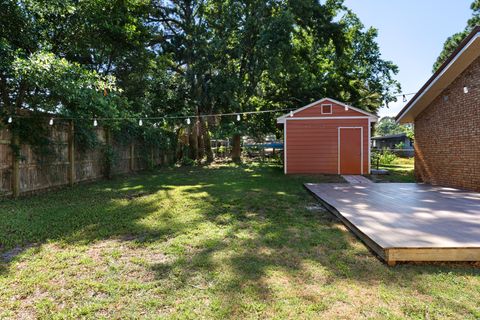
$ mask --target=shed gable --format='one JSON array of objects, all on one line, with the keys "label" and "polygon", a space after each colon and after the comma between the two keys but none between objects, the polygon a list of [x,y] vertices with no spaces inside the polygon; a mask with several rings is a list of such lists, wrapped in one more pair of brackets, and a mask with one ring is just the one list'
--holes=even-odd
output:
[{"label": "shed gable", "polygon": [[294,113],[293,118],[300,117],[324,117],[353,116],[360,116],[365,117],[366,115],[347,106],[346,107],[328,99],[317,103],[308,107],[308,108],[298,111]]},{"label": "shed gable", "polygon": [[368,112],[348,105],[330,98],[324,98],[317,101],[277,118],[277,123],[284,124],[286,120],[291,119],[291,120],[296,119],[313,118],[311,119],[320,118],[329,118],[327,119],[336,118],[369,118],[371,122],[376,122],[379,118],[375,115]]}]

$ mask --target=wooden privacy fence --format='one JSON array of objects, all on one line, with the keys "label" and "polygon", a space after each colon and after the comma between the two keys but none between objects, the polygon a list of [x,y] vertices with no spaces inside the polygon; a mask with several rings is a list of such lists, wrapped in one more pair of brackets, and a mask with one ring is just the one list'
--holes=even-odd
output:
[{"label": "wooden privacy fence", "polygon": [[[115,175],[128,173],[143,170],[155,166],[173,163],[175,153],[149,147],[148,151],[138,142],[123,144],[110,141],[107,131],[100,127],[95,129],[99,145],[92,149],[84,151],[76,149],[74,135],[74,125],[70,124],[57,124],[51,128],[50,135],[52,150],[51,154],[38,156],[30,145],[23,144],[14,137],[8,129],[0,130],[0,197],[11,196],[16,197],[81,182],[102,179],[106,174],[106,161],[105,154],[102,150],[102,145],[109,145],[116,156],[111,168],[111,174]],[[20,145],[19,155],[17,157],[12,149],[12,145]]]}]

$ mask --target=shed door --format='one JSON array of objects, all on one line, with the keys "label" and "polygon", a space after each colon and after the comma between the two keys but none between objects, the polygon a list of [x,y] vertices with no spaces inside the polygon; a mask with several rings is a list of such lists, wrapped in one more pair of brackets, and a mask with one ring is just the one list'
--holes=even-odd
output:
[{"label": "shed door", "polygon": [[340,127],[338,132],[339,136],[339,153],[338,157],[339,165],[339,174],[363,174],[362,169],[362,127]]}]

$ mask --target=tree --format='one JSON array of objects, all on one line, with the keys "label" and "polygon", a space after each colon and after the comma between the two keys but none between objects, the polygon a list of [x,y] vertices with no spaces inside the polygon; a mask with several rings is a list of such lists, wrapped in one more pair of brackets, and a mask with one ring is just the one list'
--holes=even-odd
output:
[{"label": "tree", "polygon": [[[372,28],[365,31],[363,26],[355,15],[344,7],[340,1],[328,1],[323,5],[317,2],[307,1],[284,2],[254,1],[211,1],[215,5],[207,13],[206,21],[213,37],[211,43],[215,44],[212,51],[215,75],[212,79],[212,91],[221,112],[247,111],[277,108],[281,109],[298,107],[317,99],[321,96],[330,96],[358,106],[368,111],[375,112],[385,100],[390,101],[395,99],[393,95],[399,91],[399,84],[392,78],[398,69],[392,62],[381,60],[378,46],[375,42],[376,30]],[[274,117],[256,116],[248,116],[248,126],[235,122],[230,118],[223,119],[223,125],[232,129],[232,135],[241,133],[256,136],[276,131]],[[343,18],[337,21],[338,14],[344,14]]]},{"label": "tree", "polygon": [[[47,111],[80,119],[90,119],[94,117],[153,117],[194,115],[188,130],[179,129],[186,126],[184,119],[155,123],[155,127],[189,133],[190,156],[200,161],[205,155],[209,161],[214,160],[210,145],[210,133],[217,129],[232,138],[236,159],[239,155],[239,136],[247,134],[261,139],[265,134],[276,131],[274,114],[249,115],[237,121],[235,116],[216,118],[205,116],[209,114],[294,108],[325,96],[336,98],[374,113],[384,101],[391,101],[400,87],[393,77],[398,70],[392,62],[381,59],[374,28],[365,29],[358,18],[339,0],[316,1],[308,0],[248,0],[83,0],[24,0],[12,1],[0,0],[0,104],[3,115],[14,113],[18,108]],[[122,135],[134,134],[141,138],[155,139],[149,129],[154,123],[147,123],[140,129],[133,121],[107,124],[118,127]]]},{"label": "tree", "polygon": [[388,116],[380,119],[375,126],[375,136],[383,136],[395,134],[406,133],[408,138],[413,139],[413,131],[411,125],[401,125],[397,123],[393,117],[388,117]]},{"label": "tree", "polygon": [[434,73],[453,52],[458,46],[461,42],[476,26],[480,25],[480,0],[476,0],[472,2],[470,7],[472,11],[472,17],[467,21],[467,25],[463,31],[456,33],[448,38],[445,42],[443,49],[433,66],[433,71]]},{"label": "tree", "polygon": [[[58,117],[67,116],[75,119],[76,136],[93,132],[91,118],[96,117],[119,117],[147,113],[149,105],[145,104],[147,69],[153,56],[146,44],[150,37],[150,28],[143,22],[149,11],[149,0],[124,0],[120,1],[92,0],[81,1],[71,0],[30,0],[8,1],[0,0],[0,97],[0,115],[5,116],[18,114],[23,108],[36,118],[16,120],[12,125],[14,134],[31,131],[31,124],[45,121],[45,112],[51,113]],[[49,142],[45,139],[37,139],[41,132],[37,131],[35,135],[25,134],[26,143]],[[117,128],[117,123],[111,121],[100,124]]]},{"label": "tree", "polygon": [[[139,12],[146,9],[138,9],[140,1],[119,1],[91,0],[87,1],[61,0],[46,1],[42,0],[1,1],[1,22],[2,34],[0,38],[0,93],[2,97],[2,113],[15,113],[16,109],[43,110],[76,117],[117,116],[121,109],[129,105],[125,100],[121,103],[118,99],[123,91],[129,91],[130,102],[134,100],[129,79],[135,79],[135,86],[139,82],[133,75],[142,71],[137,62],[134,67],[128,65],[130,60],[139,61],[140,52],[146,52],[144,41],[147,37],[147,28],[143,23]],[[127,75],[125,69],[130,69]]]}]

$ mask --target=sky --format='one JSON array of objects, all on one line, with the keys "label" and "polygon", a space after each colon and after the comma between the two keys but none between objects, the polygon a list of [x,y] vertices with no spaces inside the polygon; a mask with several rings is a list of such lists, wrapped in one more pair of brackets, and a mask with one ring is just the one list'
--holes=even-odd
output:
[{"label": "sky", "polygon": [[[416,93],[432,74],[432,67],[443,47],[445,40],[451,35],[464,29],[472,13],[470,9],[471,0],[345,0],[345,5],[354,11],[366,27],[374,26],[378,31],[379,35],[377,39],[383,58],[392,61],[400,68],[396,78],[401,84],[403,93]],[[395,116],[405,104],[400,96],[396,103],[389,103],[389,108],[383,107],[379,110],[379,116]]]}]

